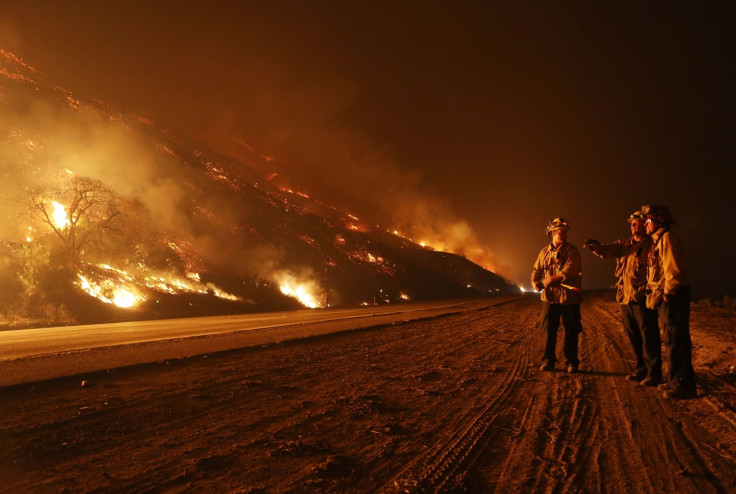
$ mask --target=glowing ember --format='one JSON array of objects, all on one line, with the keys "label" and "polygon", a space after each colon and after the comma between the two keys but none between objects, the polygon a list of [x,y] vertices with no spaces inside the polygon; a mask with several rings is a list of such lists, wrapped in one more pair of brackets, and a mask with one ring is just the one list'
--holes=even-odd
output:
[{"label": "glowing ember", "polygon": [[53,206],[53,210],[51,214],[51,219],[54,226],[58,229],[62,230],[67,227],[70,223],[67,217],[67,214],[64,206],[56,201],[51,202]]}]

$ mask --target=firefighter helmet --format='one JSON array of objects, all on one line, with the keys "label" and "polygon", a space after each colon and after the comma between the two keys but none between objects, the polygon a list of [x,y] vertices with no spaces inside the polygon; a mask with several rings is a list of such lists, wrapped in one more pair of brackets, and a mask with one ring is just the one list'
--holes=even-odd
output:
[{"label": "firefighter helmet", "polygon": [[665,205],[646,205],[641,208],[642,213],[646,219],[652,219],[664,226],[668,226],[676,224],[678,223],[673,219],[669,210]]},{"label": "firefighter helmet", "polygon": [[546,228],[545,232],[549,237],[554,231],[561,230],[565,230],[565,231],[570,229],[570,222],[560,217],[551,220]]},{"label": "firefighter helmet", "polygon": [[633,220],[638,219],[644,219],[644,215],[641,209],[640,209],[631,214],[627,220],[630,224]]}]

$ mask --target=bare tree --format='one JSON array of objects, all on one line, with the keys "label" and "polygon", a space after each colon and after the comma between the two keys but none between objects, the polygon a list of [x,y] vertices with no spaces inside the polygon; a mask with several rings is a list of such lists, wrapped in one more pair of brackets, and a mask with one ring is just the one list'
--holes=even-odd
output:
[{"label": "bare tree", "polygon": [[121,226],[122,216],[119,197],[99,180],[85,177],[74,176],[55,190],[33,189],[29,191],[28,200],[30,213],[51,229],[56,238],[62,243],[64,250],[71,262],[76,262],[83,251],[92,246],[99,246],[106,232],[118,230]]}]

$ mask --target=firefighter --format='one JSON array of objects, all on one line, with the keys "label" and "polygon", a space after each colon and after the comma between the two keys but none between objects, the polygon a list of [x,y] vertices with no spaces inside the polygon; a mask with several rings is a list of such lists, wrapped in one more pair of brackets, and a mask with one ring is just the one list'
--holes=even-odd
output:
[{"label": "firefighter", "polygon": [[668,375],[666,381],[659,386],[665,397],[685,399],[697,397],[695,375],[692,363],[692,344],[689,327],[691,290],[689,276],[682,245],[678,237],[670,230],[672,225],[676,224],[668,208],[662,205],[646,205],[641,209],[646,219],[646,232],[652,237],[653,245],[649,255],[647,281],[647,307],[658,311],[659,326],[664,339],[665,356],[668,366]]},{"label": "firefighter", "polygon": [[580,254],[575,246],[567,242],[567,235],[571,224],[563,218],[556,218],[550,221],[545,231],[551,242],[541,250],[534,265],[531,280],[534,287],[542,292],[543,311],[542,328],[546,333],[546,341],[540,370],[547,371],[553,370],[556,362],[556,346],[557,334],[561,319],[565,329],[564,352],[568,374],[577,372],[579,367],[578,348],[578,337],[582,329],[580,306],[582,301],[581,284],[582,279]]},{"label": "firefighter", "polygon": [[621,239],[609,244],[602,244],[595,239],[587,239],[582,246],[601,258],[616,258],[616,269],[615,273],[618,278],[616,300],[620,304],[623,328],[631,343],[636,359],[635,370],[626,378],[647,386],[657,386],[661,383],[662,371],[661,340],[657,320],[657,312],[646,307],[647,267],[649,253],[652,247],[652,240],[646,233],[645,220],[642,213],[639,209],[628,217],[632,235],[627,239]]}]

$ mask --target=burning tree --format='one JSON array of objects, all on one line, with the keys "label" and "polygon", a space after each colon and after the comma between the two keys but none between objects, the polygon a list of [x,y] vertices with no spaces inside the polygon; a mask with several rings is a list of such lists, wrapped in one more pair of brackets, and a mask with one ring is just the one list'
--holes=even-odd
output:
[{"label": "burning tree", "polygon": [[26,190],[25,211],[31,222],[26,233],[25,242],[17,243],[8,250],[12,253],[3,272],[19,289],[13,301],[0,305],[0,311],[9,314],[25,315],[49,322],[65,323],[72,320],[66,308],[69,303],[70,288],[77,275],[82,256],[89,257],[129,246],[129,242],[113,242],[126,232],[123,211],[126,207],[124,201],[101,182],[88,177],[72,176],[66,177],[53,188],[37,186]]},{"label": "burning tree", "polygon": [[50,229],[56,239],[60,242],[67,261],[73,265],[79,260],[80,254],[87,250],[104,249],[105,239],[108,233],[119,233],[123,225],[123,217],[120,198],[100,181],[86,177],[74,176],[57,189],[49,190],[38,188],[31,189],[28,194],[29,210],[32,216]]}]

